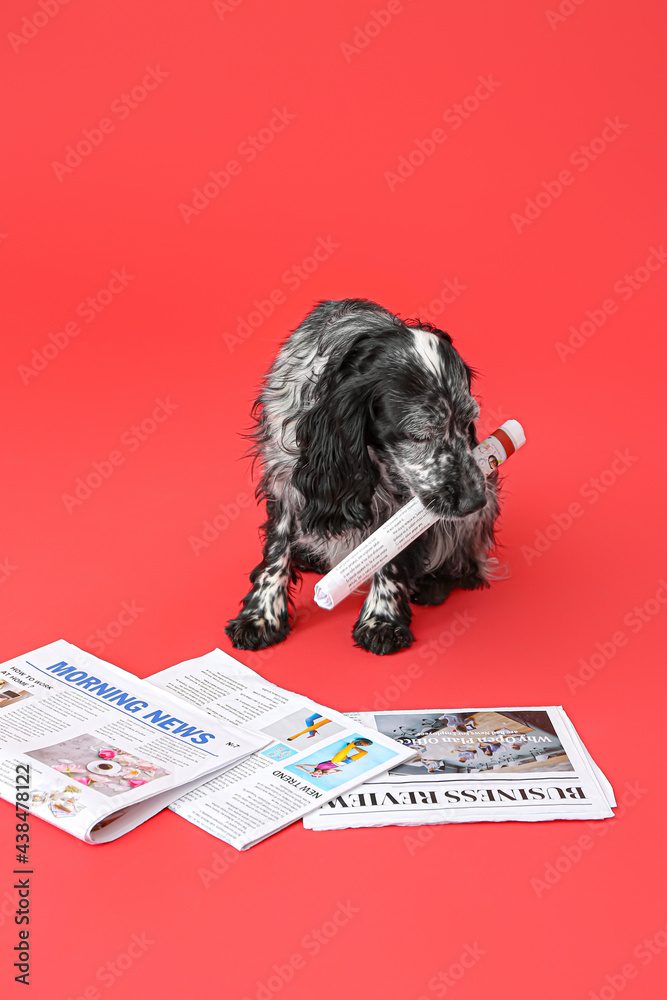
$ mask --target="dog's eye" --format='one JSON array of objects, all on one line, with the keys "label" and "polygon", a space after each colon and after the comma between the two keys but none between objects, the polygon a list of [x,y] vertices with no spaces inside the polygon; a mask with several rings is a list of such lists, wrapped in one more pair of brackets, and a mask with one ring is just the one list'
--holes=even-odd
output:
[{"label": "dog's eye", "polygon": [[433,440],[433,436],[431,434],[424,432],[420,432],[419,434],[411,433],[407,433],[407,437],[411,440],[423,444],[431,442]]}]

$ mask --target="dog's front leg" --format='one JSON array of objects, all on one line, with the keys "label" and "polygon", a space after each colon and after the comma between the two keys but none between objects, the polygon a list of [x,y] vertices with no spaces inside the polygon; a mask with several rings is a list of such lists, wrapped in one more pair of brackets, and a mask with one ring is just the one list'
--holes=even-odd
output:
[{"label": "dog's front leg", "polygon": [[225,630],[235,647],[240,649],[257,650],[283,641],[290,631],[289,614],[289,588],[294,579],[291,552],[291,518],[278,501],[270,499],[267,504],[268,517],[262,561],[250,574],[252,588],[244,598],[241,613],[234,619],[230,620]]},{"label": "dog's front leg", "polygon": [[370,591],[362,607],[353,631],[355,644],[366,650],[379,655],[390,654],[410,646],[415,639],[409,627],[412,617],[407,582],[407,574],[398,560],[386,565],[373,576]]}]

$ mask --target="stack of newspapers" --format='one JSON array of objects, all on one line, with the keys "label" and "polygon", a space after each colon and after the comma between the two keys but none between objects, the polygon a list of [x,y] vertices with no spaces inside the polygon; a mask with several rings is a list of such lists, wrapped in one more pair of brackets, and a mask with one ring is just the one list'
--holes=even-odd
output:
[{"label": "stack of newspapers", "polygon": [[166,808],[241,851],[301,819],[309,830],[486,820],[599,819],[611,816],[615,803],[609,783],[593,763],[562,708],[442,710],[343,714],[275,685],[218,649],[172,667],[143,680],[61,640],[0,664],[0,796],[21,812],[28,811],[90,844],[108,843]]},{"label": "stack of newspapers", "polygon": [[144,681],[61,640],[0,665],[0,797],[89,843],[100,844],[118,838],[166,807],[242,851],[297,820],[336,794],[344,793],[415,756],[413,750],[324,706],[274,685],[219,650],[170,668]]},{"label": "stack of newspapers", "polygon": [[515,820],[598,819],[609,818],[616,803],[611,785],[589,755],[562,707],[535,707],[527,708],[486,708],[356,713],[351,717],[417,752],[413,758],[344,795],[339,795],[304,818],[304,827],[313,830],[330,830],[356,827]]}]

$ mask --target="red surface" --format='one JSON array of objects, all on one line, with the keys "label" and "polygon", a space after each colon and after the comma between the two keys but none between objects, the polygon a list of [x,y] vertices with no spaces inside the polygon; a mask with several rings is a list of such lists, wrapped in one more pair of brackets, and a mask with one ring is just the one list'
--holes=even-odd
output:
[{"label": "red surface", "polygon": [[[36,1],[8,0],[3,9],[3,78],[13,97],[2,106],[4,304],[2,390],[2,660],[62,636],[142,676],[220,644],[258,554],[259,510],[247,504],[215,541],[195,555],[191,541],[225,504],[232,516],[250,490],[241,437],[258,381],[281,341],[319,298],[367,296],[404,315],[431,318],[450,332],[465,358],[478,369],[484,431],[511,415],[524,422],[530,443],[506,468],[501,543],[513,576],[484,593],[456,593],[443,608],[415,611],[416,646],[394,658],[375,658],[352,647],[353,600],[328,613],[312,606],[310,576],[297,603],[309,610],[288,641],[260,658],[239,654],[272,680],[339,708],[413,707],[563,703],[619,796],[641,779],[618,820],[589,828],[573,823],[440,826],[417,844],[400,828],[315,834],[294,826],[243,856],[167,812],[118,842],[94,849],[34,821],[33,997],[225,998],[314,997],[468,998],[530,991],[536,997],[658,997],[665,983],[663,739],[665,605],[652,601],[665,571],[659,472],[664,466],[664,327],[658,321],[665,271],[642,272],[631,296],[623,283],[667,237],[664,207],[663,4],[564,3],[560,21],[535,0],[458,4],[408,0],[363,48],[349,49],[372,8],[386,22],[386,4],[234,1],[227,4],[67,3],[22,45],[13,38],[40,9]],[[3,804],[1,978],[7,996],[23,996],[11,970],[12,809]],[[179,207],[232,159],[241,165],[222,193],[186,222]],[[98,489],[68,512],[63,497],[115,450],[124,459]],[[124,267],[132,279],[91,323],[75,311]],[[57,176],[53,164],[104,118],[113,124],[79,165]],[[556,348],[609,298],[619,308],[562,361]],[[511,221],[536,195],[568,168],[573,179],[529,225]],[[295,116],[250,163],[238,146],[272,121],[275,107]],[[447,135],[403,183],[385,178],[436,128]],[[37,373],[24,370],[56,333],[78,319],[82,331]],[[276,288],[285,296],[247,340],[224,340]],[[178,408],[142,443],[125,434],[168,397]],[[475,618],[468,631],[435,657],[427,651],[459,612]],[[305,281],[286,276],[321,240],[337,245]],[[167,73],[141,103],[123,112],[122,95],[141,83],[148,66]],[[624,126],[584,170],[578,149],[601,135],[608,117]],[[535,538],[576,502],[581,514],[534,557]],[[458,127],[454,107],[490,75],[492,92]],[[110,644],[96,636],[133,600],[142,612]],[[570,682],[599,645],[615,653],[579,687]],[[479,951],[460,981],[440,979],[468,946]],[[602,493],[591,481],[612,468],[617,448],[631,456],[622,474],[606,473]],[[218,855],[234,859],[206,888],[201,876]],[[448,279],[458,291],[438,315],[429,307]],[[153,942],[128,965],[123,957],[134,933]],[[322,947],[309,936],[337,915],[341,925]],[[393,686],[411,663],[421,670],[399,698]],[[288,983],[271,976],[300,954]],[[576,844],[585,832],[593,845],[577,859]],[[649,602],[643,623],[631,610]]]}]

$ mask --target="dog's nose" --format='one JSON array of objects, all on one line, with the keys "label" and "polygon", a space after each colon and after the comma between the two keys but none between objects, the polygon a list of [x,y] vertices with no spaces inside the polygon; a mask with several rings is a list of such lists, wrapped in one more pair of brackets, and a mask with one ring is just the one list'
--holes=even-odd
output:
[{"label": "dog's nose", "polygon": [[486,505],[487,501],[486,495],[484,491],[481,491],[472,493],[461,498],[458,505],[458,513],[462,516],[466,516],[475,512],[481,509]]}]

